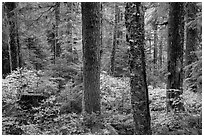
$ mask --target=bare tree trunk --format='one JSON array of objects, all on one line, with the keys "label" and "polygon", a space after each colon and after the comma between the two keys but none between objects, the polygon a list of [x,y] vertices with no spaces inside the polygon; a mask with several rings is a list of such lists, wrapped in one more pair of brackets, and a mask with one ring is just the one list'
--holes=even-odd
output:
[{"label": "bare tree trunk", "polygon": [[178,2],[179,3],[173,2],[169,4],[169,12],[168,29],[169,37],[168,35],[167,63],[168,76],[167,79],[167,113],[171,110],[183,110],[183,106],[182,102],[175,104],[174,105],[173,101],[178,100],[180,100],[180,95],[182,94],[183,90],[182,91],[183,85],[183,56],[184,36],[184,3]]},{"label": "bare tree trunk", "polygon": [[135,129],[134,134],[140,135],[151,134],[150,123],[150,117],[149,104],[148,91],[146,79],[145,57],[144,48],[144,14],[143,7],[140,1],[135,3],[128,3],[126,4],[125,13],[125,21],[127,32],[126,39],[130,46],[129,58],[130,72],[130,77],[131,97],[131,101],[133,112],[134,123]]},{"label": "bare tree trunk", "polygon": [[115,4],[115,20],[114,27],[113,40],[113,44],[111,56],[111,74],[114,75],[115,71],[115,57],[117,44],[118,42],[117,43],[118,39],[117,41],[118,31],[118,14],[119,10],[116,2]]},{"label": "bare tree trunk", "polygon": [[100,41],[101,37],[100,37],[101,17],[100,13],[101,7],[101,6],[99,2],[83,2],[81,3],[82,9],[82,29],[83,49],[83,70],[84,90],[84,104],[85,110],[88,114],[93,112],[97,113],[99,112],[100,114],[100,45]]},{"label": "bare tree trunk", "polygon": [[16,12],[14,12],[15,7],[16,9],[16,4],[18,3],[12,2],[6,2],[5,4],[7,15],[7,16],[9,23],[9,40],[10,56],[10,60],[11,60],[10,64],[11,70],[16,70],[20,65],[20,58],[19,54],[20,50],[19,41],[18,33],[17,20],[17,16]]},{"label": "bare tree trunk", "polygon": [[11,49],[10,42],[10,38],[8,38],[8,43],[9,57],[9,61],[10,71],[11,73],[13,69],[12,66],[12,60]]},{"label": "bare tree trunk", "polygon": [[157,69],[157,53],[158,55],[157,51],[158,53],[157,46],[157,26],[155,23],[153,27],[154,31],[154,49],[153,58],[154,56],[153,60],[155,69]]},{"label": "bare tree trunk", "polygon": [[56,2],[55,7],[55,22],[56,20],[55,29],[55,51],[56,57],[59,57],[60,56],[61,48],[60,50],[59,38],[58,31],[60,18],[59,13],[60,15],[60,2]]},{"label": "bare tree trunk", "polygon": [[163,58],[162,59],[163,55],[163,37],[161,35],[161,38],[159,46],[159,67],[162,68]]}]

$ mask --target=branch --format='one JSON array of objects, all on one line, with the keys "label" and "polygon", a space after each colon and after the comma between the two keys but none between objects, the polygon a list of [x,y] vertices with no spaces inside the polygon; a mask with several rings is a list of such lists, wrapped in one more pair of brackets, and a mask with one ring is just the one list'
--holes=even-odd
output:
[{"label": "branch", "polygon": [[42,14],[37,18],[31,21],[33,22],[29,25],[31,26],[35,23],[34,22],[39,20],[44,14],[45,13],[52,9],[54,6],[51,6],[50,8],[40,13]]},{"label": "branch", "polygon": [[55,6],[51,6],[50,8],[40,13],[42,14],[37,18],[34,20],[31,21],[37,21],[42,17],[45,12],[47,12],[53,8]]},{"label": "branch", "polygon": [[157,25],[162,25],[160,26],[164,25],[166,26],[167,24],[168,26],[168,21],[161,23],[154,24]]}]

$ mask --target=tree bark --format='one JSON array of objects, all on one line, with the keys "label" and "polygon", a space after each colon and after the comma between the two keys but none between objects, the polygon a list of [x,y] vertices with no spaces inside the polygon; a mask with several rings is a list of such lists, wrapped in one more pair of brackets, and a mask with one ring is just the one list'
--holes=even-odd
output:
[{"label": "tree bark", "polygon": [[181,102],[176,105],[174,105],[172,99],[175,101],[176,100],[180,100],[180,95],[182,94],[183,90],[182,91],[183,83],[183,56],[184,36],[184,3],[178,2],[179,3],[173,2],[169,4],[169,9],[168,32],[169,34],[168,39],[167,58],[167,69],[168,73],[167,82],[167,113],[171,110],[183,110],[183,106]]},{"label": "tree bark", "polygon": [[4,79],[8,73],[9,74],[12,70],[12,66],[11,55],[10,45],[9,42],[10,44],[9,29],[9,23],[8,19],[7,14],[5,3],[2,3],[2,8],[3,6],[2,11],[3,11],[2,14],[2,75]]},{"label": "tree bark", "polygon": [[101,17],[100,12],[101,6],[99,2],[83,2],[81,3],[82,9],[82,30],[83,50],[83,70],[84,90],[84,104],[85,110],[88,114],[93,112],[97,113],[99,112],[100,114],[100,42],[100,37]]},{"label": "tree bark", "polygon": [[115,20],[114,27],[113,40],[113,44],[111,56],[111,74],[114,75],[115,69],[115,59],[116,49],[118,42],[117,43],[118,39],[117,41],[118,31],[118,16],[119,12],[118,14],[119,11],[117,3],[115,3]]},{"label": "tree bark", "polygon": [[161,38],[159,46],[159,68],[162,68],[163,60],[162,56],[163,58],[163,37],[161,35]]},{"label": "tree bark", "polygon": [[60,2],[56,2],[55,7],[55,22],[56,20],[55,27],[55,51],[56,57],[60,57],[61,50],[60,47],[59,39],[58,36],[59,38],[58,31],[60,18],[59,13],[60,15]]},{"label": "tree bark", "polygon": [[131,101],[133,112],[134,123],[135,129],[134,134],[141,135],[147,134],[151,134],[150,123],[149,101],[148,96],[148,91],[146,79],[145,59],[144,46],[144,13],[142,4],[139,2],[135,2],[137,3],[127,3],[125,9],[125,21],[127,32],[126,37],[126,41],[129,43],[130,47],[129,57],[130,73],[130,77],[131,97]]},{"label": "tree bark", "polygon": [[[187,27],[186,30],[186,42],[185,59],[185,65],[188,65],[197,60],[197,57],[195,53],[194,53],[196,50],[196,45],[198,44],[198,40],[197,37],[198,33],[196,27],[195,28],[191,27]],[[189,2],[187,3],[186,4],[186,17],[189,23],[190,20],[192,20],[196,18],[197,8],[196,3],[194,2]]]},{"label": "tree bark", "polygon": [[156,70],[157,66],[157,56],[158,52],[157,47],[157,25],[155,24],[153,25],[154,35],[154,51],[153,55],[154,59],[153,57],[154,67]]},{"label": "tree bark", "polygon": [[20,66],[20,60],[21,60],[19,55],[20,53],[19,37],[18,34],[17,17],[17,15],[16,11],[14,11],[16,8],[16,3],[14,2],[5,2],[6,12],[7,12],[7,16],[9,23],[9,43],[10,53],[10,57],[11,63],[10,61],[11,69],[12,70],[16,70],[18,66],[19,68]]}]

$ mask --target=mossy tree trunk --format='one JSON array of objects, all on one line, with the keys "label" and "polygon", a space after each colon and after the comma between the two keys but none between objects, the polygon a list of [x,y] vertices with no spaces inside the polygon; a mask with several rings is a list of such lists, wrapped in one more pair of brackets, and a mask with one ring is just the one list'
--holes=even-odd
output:
[{"label": "mossy tree trunk", "polygon": [[95,112],[96,113],[100,112],[100,47],[101,41],[100,43],[101,36],[100,38],[101,18],[100,12],[101,8],[101,4],[98,2],[83,2],[81,3],[82,9],[82,30],[83,50],[83,67],[84,97],[84,104],[85,110],[88,114],[89,113]]},{"label": "mossy tree trunk", "polygon": [[144,46],[144,13],[142,4],[139,2],[135,2],[137,3],[127,3],[125,9],[125,22],[127,31],[126,38],[126,39],[130,46],[129,58],[130,72],[130,77],[131,97],[131,101],[133,112],[134,123],[135,129],[134,134],[140,135],[151,134],[150,123],[149,101],[148,96],[148,91],[146,79],[145,59]]},{"label": "mossy tree trunk", "polygon": [[[182,95],[183,89],[182,91],[183,83],[183,56],[184,36],[184,3],[180,2],[171,2],[169,5],[169,11],[168,30],[168,39],[167,58],[167,69],[168,73],[167,82],[167,112],[177,109],[178,110],[183,110],[183,106],[181,101],[180,98],[181,93]],[[175,100],[176,101],[178,102],[176,104]]]}]

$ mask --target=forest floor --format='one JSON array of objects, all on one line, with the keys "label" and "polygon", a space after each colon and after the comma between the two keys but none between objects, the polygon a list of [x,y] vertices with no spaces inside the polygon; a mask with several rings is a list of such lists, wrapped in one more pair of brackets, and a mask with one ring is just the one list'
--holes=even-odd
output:
[{"label": "forest floor", "polygon": [[[3,113],[2,122],[2,128],[3,134],[15,134],[38,135],[43,135],[41,134],[49,135],[56,134],[54,135],[65,134],[112,134],[129,135],[133,134],[133,119],[131,111],[130,93],[129,78],[118,78],[110,76],[107,74],[102,73],[100,78],[101,80],[101,93],[102,97],[101,104],[102,113],[100,117],[93,115],[88,116],[88,114],[84,119],[84,115],[73,113],[63,114],[59,114],[58,111],[60,108],[59,104],[65,96],[71,96],[68,90],[71,90],[68,85],[63,92],[57,95],[56,94],[49,97],[44,104],[37,108],[32,109],[32,113],[27,111],[17,111],[17,109],[13,109],[15,116],[13,114]],[[149,92],[150,108],[151,121],[152,135],[193,135],[202,134],[202,108],[202,96],[200,93],[196,93],[189,91],[185,91],[183,94],[183,99],[185,110],[184,112],[174,113],[166,113],[166,89],[157,88],[153,89],[150,85],[148,88]],[[3,86],[8,88],[8,89],[12,90],[12,83],[9,79],[4,81]],[[101,125],[93,126],[94,128],[90,130],[90,125],[101,122],[102,119],[102,122],[109,131],[103,130],[104,126]],[[4,96],[5,92],[3,92],[3,96],[8,100],[8,95]],[[16,81],[13,81],[14,85],[16,86]],[[14,91],[10,93],[13,95]],[[52,86],[54,84],[49,84]]]}]

